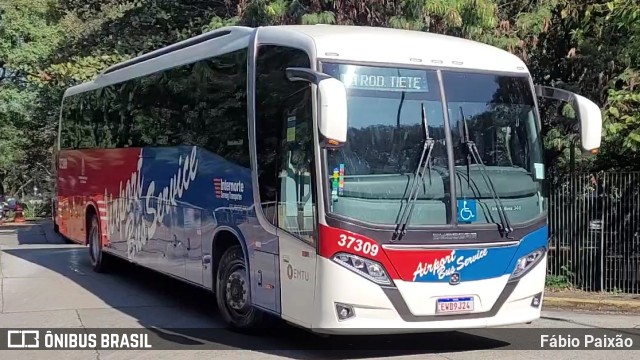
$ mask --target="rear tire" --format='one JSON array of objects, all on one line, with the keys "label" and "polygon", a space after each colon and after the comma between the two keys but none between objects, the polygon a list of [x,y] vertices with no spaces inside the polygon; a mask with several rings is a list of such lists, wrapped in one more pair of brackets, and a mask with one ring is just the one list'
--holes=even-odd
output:
[{"label": "rear tire", "polygon": [[90,229],[87,236],[87,242],[89,246],[89,255],[93,269],[96,273],[103,273],[108,271],[109,263],[109,259],[108,255],[103,252],[102,239],[100,227],[98,220],[96,216],[92,216],[90,223]]},{"label": "rear tire", "polygon": [[251,305],[249,277],[248,276],[244,256],[242,249],[239,245],[235,245],[226,250],[221,259],[217,270],[216,283],[216,299],[219,311],[222,317],[230,329],[241,332],[253,332],[259,328],[264,324],[265,314],[261,311]]}]

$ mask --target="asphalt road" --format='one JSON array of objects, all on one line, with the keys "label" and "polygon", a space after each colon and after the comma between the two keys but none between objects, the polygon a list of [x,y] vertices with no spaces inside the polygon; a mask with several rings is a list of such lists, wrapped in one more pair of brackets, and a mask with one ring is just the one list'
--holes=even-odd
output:
[{"label": "asphalt road", "polygon": [[[283,325],[279,329],[259,336],[240,335],[225,330],[217,315],[213,295],[149,271],[123,263],[111,274],[95,274],[90,267],[87,247],[67,244],[52,232],[48,222],[42,225],[24,226],[0,225],[0,328],[166,328],[185,328],[184,332],[166,338],[178,344],[214,344],[218,350],[166,350],[160,351],[138,350],[128,351],[120,350],[26,351],[20,350],[0,351],[0,359],[194,359],[218,357],[233,359],[355,359],[378,358],[409,359],[538,359],[545,357],[556,359],[640,359],[640,351],[617,350],[589,351],[520,350],[514,345],[525,333],[500,329],[489,329],[480,333],[460,332],[435,333],[387,337],[345,338],[320,338],[298,329]],[[597,314],[561,311],[544,311],[543,318],[533,324],[520,326],[532,329],[613,327],[618,328],[640,328],[640,315]]]}]

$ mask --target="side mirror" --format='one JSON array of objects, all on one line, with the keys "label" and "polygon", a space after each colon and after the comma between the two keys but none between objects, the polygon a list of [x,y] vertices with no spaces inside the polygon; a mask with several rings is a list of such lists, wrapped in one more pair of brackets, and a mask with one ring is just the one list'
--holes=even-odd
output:
[{"label": "side mirror", "polygon": [[595,153],[601,144],[602,130],[602,114],[600,109],[594,102],[580,95],[564,90],[546,86],[536,85],[536,96],[564,101],[571,104],[579,119],[580,123],[580,130],[581,146],[584,152]]},{"label": "side mirror", "polygon": [[347,135],[347,101],[346,88],[342,82],[326,74],[322,73],[306,68],[286,68],[286,77],[291,81],[306,81],[311,83],[317,85],[319,98],[319,113],[318,124],[320,133],[324,138],[324,146],[335,147],[339,146],[346,141]]}]

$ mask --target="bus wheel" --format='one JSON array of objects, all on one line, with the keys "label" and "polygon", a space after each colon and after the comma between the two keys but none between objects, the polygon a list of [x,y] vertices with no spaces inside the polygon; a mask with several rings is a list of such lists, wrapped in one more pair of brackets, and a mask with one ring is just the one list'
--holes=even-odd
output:
[{"label": "bus wheel", "polygon": [[101,233],[98,220],[96,216],[93,216],[91,220],[90,230],[88,234],[88,237],[87,241],[89,246],[89,253],[92,266],[94,271],[99,273],[106,272],[107,268],[107,264],[105,255],[103,251],[102,243],[101,238]]},{"label": "bus wheel", "polygon": [[227,249],[220,261],[217,272],[216,293],[216,298],[219,311],[224,320],[232,329],[246,332],[257,328],[263,321],[263,313],[251,305],[250,296],[250,285],[248,278],[243,251],[238,244]]}]

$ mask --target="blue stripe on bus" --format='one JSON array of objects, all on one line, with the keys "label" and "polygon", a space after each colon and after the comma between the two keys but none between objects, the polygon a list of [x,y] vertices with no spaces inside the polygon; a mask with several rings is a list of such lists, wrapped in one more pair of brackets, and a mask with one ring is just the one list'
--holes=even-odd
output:
[{"label": "blue stripe on bus", "polygon": [[548,229],[546,225],[525,236],[519,244],[507,247],[464,249],[451,250],[453,255],[449,255],[442,266],[418,269],[414,282],[449,282],[451,274],[458,273],[460,282],[483,280],[502,276],[506,274],[511,274],[515,268],[518,259],[541,247],[547,247],[548,241]]}]

